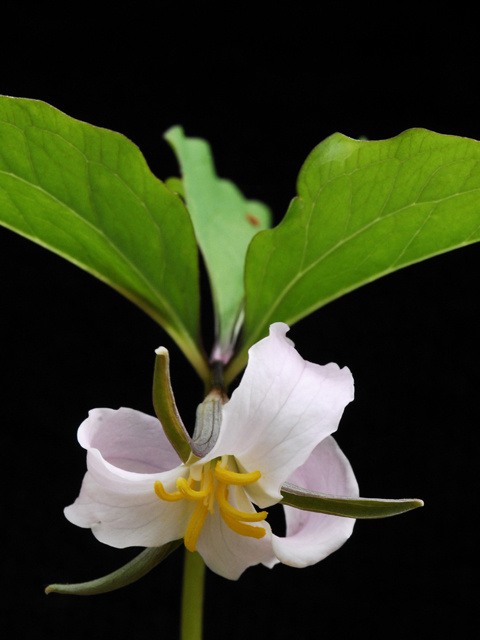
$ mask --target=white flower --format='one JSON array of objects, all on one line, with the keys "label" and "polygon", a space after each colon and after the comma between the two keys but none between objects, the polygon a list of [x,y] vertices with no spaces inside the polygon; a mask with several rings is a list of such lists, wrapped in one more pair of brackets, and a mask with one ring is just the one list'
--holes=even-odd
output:
[{"label": "white flower", "polygon": [[157,419],[131,409],[94,409],[79,428],[78,440],[87,451],[87,470],[78,499],[64,510],[66,517],[77,526],[89,528],[100,541],[118,548],[133,546],[155,547],[183,537],[189,550],[197,549],[210,569],[229,579],[237,579],[247,567],[260,563],[270,567],[279,562],[298,567],[308,566],[321,560],[341,546],[351,534],[355,520],[285,507],[286,537],[274,536],[266,519],[268,513],[255,511],[252,502],[262,510],[281,501],[281,485],[287,481],[313,491],[354,497],[358,497],[358,487],[350,464],[331,436],[337,428],[345,406],[353,399],[353,380],[349,370],[331,363],[323,367],[303,360],[287,337],[288,325],[277,323],[270,326],[270,335],[250,348],[248,365],[239,387],[224,406],[221,429],[215,447],[204,457],[182,465]]}]

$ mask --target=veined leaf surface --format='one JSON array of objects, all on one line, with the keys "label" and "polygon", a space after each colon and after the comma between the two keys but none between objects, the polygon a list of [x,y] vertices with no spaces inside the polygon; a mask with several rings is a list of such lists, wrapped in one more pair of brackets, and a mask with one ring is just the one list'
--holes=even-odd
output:
[{"label": "veined leaf surface", "polygon": [[480,240],[480,142],[468,139],[442,135],[420,129],[412,129],[388,141],[356,141],[337,133],[331,136],[314,149],[301,169],[298,181],[298,196],[293,200],[283,221],[274,229],[260,233],[252,240],[246,260],[246,301],[244,330],[240,350],[226,372],[228,382],[245,366],[249,347],[267,334],[270,323],[281,321],[291,325],[322,306],[348,292],[389,273],[430,257]]},{"label": "veined leaf surface", "polygon": [[145,311],[164,327],[176,341],[204,379],[208,379],[208,370],[200,344],[199,329],[199,277],[197,247],[191,222],[182,200],[151,173],[139,149],[122,135],[72,119],[56,109],[40,101],[0,97],[0,223],[69,260],[115,288]]}]

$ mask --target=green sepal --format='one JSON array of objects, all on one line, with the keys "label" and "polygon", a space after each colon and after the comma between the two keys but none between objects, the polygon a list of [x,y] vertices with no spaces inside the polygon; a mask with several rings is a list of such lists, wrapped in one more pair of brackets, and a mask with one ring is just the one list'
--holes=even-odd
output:
[{"label": "green sepal", "polygon": [[183,543],[183,538],[166,544],[160,547],[147,548],[132,560],[121,568],[101,578],[87,582],[75,584],[51,584],[45,590],[46,595],[52,592],[56,593],[76,595],[93,595],[109,592],[123,587],[134,582],[145,575],[160,563]]},{"label": "green sepal", "polygon": [[199,458],[205,457],[214,447],[220,434],[222,418],[222,408],[226,401],[226,396],[220,389],[214,388],[205,399],[202,403],[198,405],[196,413],[196,422],[191,444],[193,453]]},{"label": "green sepal", "polygon": [[361,519],[372,519],[389,517],[403,513],[422,506],[424,501],[417,499],[401,499],[397,500],[387,499],[352,498],[319,493],[307,490],[289,483],[284,483],[281,490],[283,498],[281,504],[290,506],[298,509],[339,516]]},{"label": "green sepal", "polygon": [[155,365],[153,388],[153,403],[156,414],[163,427],[165,433],[170,442],[184,464],[189,459],[191,452],[190,438],[188,433],[184,426],[176,406],[175,400],[170,380],[169,363],[169,354],[167,348],[161,347],[155,351],[157,355]]}]

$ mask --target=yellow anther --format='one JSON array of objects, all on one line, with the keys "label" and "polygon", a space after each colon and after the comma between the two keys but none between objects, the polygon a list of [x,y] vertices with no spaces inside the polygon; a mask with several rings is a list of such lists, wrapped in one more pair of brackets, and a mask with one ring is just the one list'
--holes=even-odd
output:
[{"label": "yellow anther", "polygon": [[198,502],[194,512],[189,521],[184,538],[185,547],[192,552],[196,551],[196,546],[198,538],[206,519],[208,513],[208,509],[202,502]]},{"label": "yellow anther", "polygon": [[169,493],[164,490],[163,484],[159,481],[155,481],[154,486],[154,490],[157,496],[164,501],[173,502],[181,500],[185,497],[178,491],[173,493]]},{"label": "yellow anther", "polygon": [[228,514],[223,511],[221,511],[222,518],[229,528],[235,532],[241,535],[258,539],[264,538],[266,531],[263,527],[256,527],[246,524],[235,519],[230,517]]},{"label": "yellow anther", "polygon": [[215,476],[222,482],[226,484],[233,485],[246,485],[251,484],[257,481],[261,478],[261,473],[259,470],[249,473],[238,473],[229,471],[225,469],[221,466],[220,460],[215,467]]},{"label": "yellow anther", "polygon": [[194,501],[198,501],[202,500],[208,496],[213,488],[213,475],[210,469],[206,473],[207,478],[206,482],[206,486],[204,489],[197,491],[192,488],[194,481],[192,483],[191,481],[187,482],[184,478],[177,478],[177,487],[182,496]]},{"label": "yellow anther", "polygon": [[[157,496],[164,501],[173,502],[181,500],[186,496],[179,491],[171,493],[166,492],[163,485],[160,481],[155,481],[154,486],[154,490]],[[191,477],[187,484],[191,487],[194,485],[195,482]],[[177,481],[177,487],[178,485],[178,479]]]},{"label": "yellow anther", "polygon": [[217,488],[216,495],[222,516],[226,513],[231,518],[238,521],[249,522],[259,522],[265,520],[268,514],[266,511],[250,513],[237,510],[228,503],[225,494],[225,486],[223,483],[219,483]]},{"label": "yellow anther", "polygon": [[222,467],[220,460],[216,465],[214,474],[208,462],[202,469],[200,489],[195,491],[196,480],[190,477],[188,481],[182,477],[177,479],[177,492],[168,493],[160,481],[155,481],[154,490],[157,496],[164,501],[173,502],[186,498],[197,503],[188,523],[184,538],[184,542],[187,549],[192,552],[196,550],[197,541],[209,512],[214,514],[215,497],[218,502],[221,517],[230,529],[241,535],[258,539],[263,538],[267,531],[262,527],[249,525],[248,522],[261,522],[267,518],[267,511],[249,513],[240,511],[228,503],[229,489],[227,485],[234,485],[238,486],[251,484],[261,479],[261,472],[257,471],[250,473],[236,473]]}]

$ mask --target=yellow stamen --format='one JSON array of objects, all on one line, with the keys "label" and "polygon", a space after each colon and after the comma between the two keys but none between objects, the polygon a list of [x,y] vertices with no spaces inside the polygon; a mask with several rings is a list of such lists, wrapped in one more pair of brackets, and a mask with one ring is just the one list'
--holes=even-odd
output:
[{"label": "yellow stamen", "polygon": [[[205,499],[204,503],[205,505],[208,509],[211,514],[214,514],[215,494],[215,492],[212,486],[212,489],[210,495]],[[213,479],[213,475],[212,473],[212,477]]]},{"label": "yellow stamen", "polygon": [[215,476],[222,482],[226,484],[233,485],[246,485],[251,484],[257,481],[261,478],[261,473],[259,470],[249,473],[238,473],[229,471],[221,467],[221,463],[219,460],[215,468]]},{"label": "yellow stamen", "polygon": [[249,522],[259,522],[265,520],[268,514],[266,511],[250,513],[237,510],[228,503],[225,494],[225,485],[219,482],[216,493],[216,497],[221,511],[222,518],[225,513],[231,518],[238,521]]},{"label": "yellow stamen", "polygon": [[207,477],[206,488],[198,491],[193,489],[191,483],[186,481],[184,478],[177,478],[177,487],[182,496],[194,501],[198,501],[202,500],[208,496],[212,490],[213,486],[213,475],[210,469],[205,474]]},{"label": "yellow stamen", "polygon": [[173,493],[169,493],[164,490],[163,484],[159,481],[155,481],[154,486],[154,490],[157,496],[164,501],[173,502],[181,500],[184,498],[184,495],[178,491]]},{"label": "yellow stamen", "polygon": [[228,471],[227,462],[229,456],[223,456],[224,468],[218,460],[213,474],[209,462],[202,468],[200,490],[193,489],[197,481],[190,477],[188,481],[181,477],[177,479],[177,492],[168,493],[160,481],[155,481],[154,486],[155,493],[160,499],[170,502],[174,502],[186,498],[197,503],[194,511],[189,521],[184,538],[185,547],[190,551],[195,551],[199,535],[204,525],[208,512],[214,513],[215,497],[218,502],[221,517],[230,529],[243,536],[259,539],[265,537],[266,531],[263,527],[249,525],[248,522],[260,522],[266,519],[268,515],[266,511],[249,513],[241,511],[230,505],[228,501],[229,491],[228,485],[242,486],[254,483],[261,478],[261,472],[239,473]]},{"label": "yellow stamen", "polygon": [[223,511],[221,511],[222,518],[229,528],[235,532],[241,535],[258,539],[264,538],[266,531],[263,527],[256,527],[246,524],[235,519],[230,517],[228,514]]},{"label": "yellow stamen", "polygon": [[198,502],[197,506],[188,524],[184,539],[185,548],[192,552],[196,551],[196,546],[198,538],[206,519],[208,513],[208,509],[202,502]]}]

